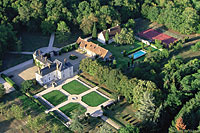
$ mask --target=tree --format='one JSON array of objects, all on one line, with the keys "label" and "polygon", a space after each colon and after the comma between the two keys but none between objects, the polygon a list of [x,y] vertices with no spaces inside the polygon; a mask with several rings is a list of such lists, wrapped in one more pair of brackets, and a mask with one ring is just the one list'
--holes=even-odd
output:
[{"label": "tree", "polygon": [[19,40],[16,42],[17,46],[17,51],[20,52],[21,52],[22,48],[22,42],[23,41]]},{"label": "tree", "polygon": [[82,30],[85,35],[93,33],[92,32],[92,27],[94,24],[95,23],[98,21],[97,17],[92,13],[91,12],[89,16],[84,16],[82,20],[80,25],[80,29]]},{"label": "tree", "polygon": [[80,116],[81,112],[80,108],[77,110],[73,111],[71,115],[72,115],[72,121],[71,119],[70,129],[73,131],[77,131],[75,132],[81,133],[83,130],[83,126],[80,122]]},{"label": "tree", "polygon": [[113,63],[113,67],[116,68],[117,62],[114,58]]},{"label": "tree", "polygon": [[64,21],[60,21],[57,26],[57,32],[56,32],[59,43],[61,43],[65,42],[68,38],[70,31],[69,27],[68,27]]},{"label": "tree", "polygon": [[195,51],[193,52],[198,51],[200,50],[200,42],[198,42],[193,46],[191,46],[192,51]]},{"label": "tree", "polygon": [[41,27],[43,34],[50,34],[54,32],[55,32],[56,28],[55,23],[52,21],[50,21],[46,19],[43,21],[42,20]]},{"label": "tree", "polygon": [[114,132],[110,126],[108,124],[104,123],[103,126],[102,125],[98,131],[98,133],[114,133]]},{"label": "tree", "polygon": [[156,110],[156,105],[154,103],[154,99],[155,99],[152,95],[151,93],[147,92],[145,92],[142,99],[140,99],[140,102],[138,111],[136,113],[137,118],[145,122],[153,120],[154,114]]},{"label": "tree", "polygon": [[21,120],[24,116],[24,112],[22,107],[19,106],[14,104],[14,105],[11,106],[10,111],[11,113],[12,111],[13,116],[17,119]]},{"label": "tree", "polygon": [[5,94],[5,90],[4,85],[0,84],[0,98]]},{"label": "tree", "polygon": [[96,23],[94,23],[92,35],[92,39],[96,39],[95,40],[97,39],[97,34]]},{"label": "tree", "polygon": [[109,35],[108,30],[106,30],[105,37],[106,44],[108,44],[109,39]]},{"label": "tree", "polygon": [[179,117],[176,121],[176,127],[178,131],[182,130],[181,131],[186,129],[186,126],[183,122],[183,121],[182,117]]},{"label": "tree", "polygon": [[134,37],[133,30],[129,28],[130,29],[124,28],[122,28],[121,32],[119,34],[117,33],[114,38],[113,38],[115,42],[121,45],[128,44],[132,44],[130,45],[134,44],[135,40]]},{"label": "tree", "polygon": [[31,80],[26,80],[22,82],[21,87],[22,92],[26,93],[33,85],[33,81]]},{"label": "tree", "polygon": [[119,131],[119,133],[139,133],[139,128],[135,127],[131,125],[126,125],[125,127],[121,127]]}]

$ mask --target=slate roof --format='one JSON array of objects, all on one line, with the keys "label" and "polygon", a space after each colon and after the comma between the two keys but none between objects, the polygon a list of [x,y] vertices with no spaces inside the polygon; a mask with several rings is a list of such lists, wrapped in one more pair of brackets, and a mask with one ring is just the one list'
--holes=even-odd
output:
[{"label": "slate roof", "polygon": [[43,54],[44,53],[40,50],[36,50],[34,53],[35,56],[39,56]]},{"label": "slate roof", "polygon": [[[109,39],[111,39],[117,34],[115,33],[120,33],[121,31],[121,29],[119,25],[116,26],[111,28],[107,30],[109,34]],[[102,33],[105,39],[106,30],[105,30],[103,31],[102,32]]]},{"label": "slate roof", "polygon": [[44,64],[49,64],[47,63],[51,64],[52,62],[45,57],[44,58],[42,55],[38,56],[35,58]]},{"label": "slate roof", "polygon": [[94,53],[98,55],[103,58],[106,56],[109,51],[106,49],[92,42],[90,42],[86,41],[79,37],[77,41],[76,42],[81,45],[78,46],[83,49],[85,49]]},{"label": "slate roof", "polygon": [[51,66],[50,67],[48,66],[40,70],[41,71],[37,74],[41,74],[39,75],[44,76],[56,70],[56,65],[57,64],[53,63],[49,65]]},{"label": "slate roof", "polygon": [[[39,74],[41,74],[39,75],[44,76],[56,70],[62,71],[70,67],[72,67],[72,64],[69,62],[62,62],[56,59],[53,64],[52,62],[50,65],[50,67],[48,66],[40,70],[41,71],[37,73]],[[57,67],[58,64],[58,69]]]}]

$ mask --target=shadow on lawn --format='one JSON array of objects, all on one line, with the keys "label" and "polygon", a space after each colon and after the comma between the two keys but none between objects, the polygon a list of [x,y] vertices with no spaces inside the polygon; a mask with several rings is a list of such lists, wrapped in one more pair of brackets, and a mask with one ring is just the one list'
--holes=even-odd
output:
[{"label": "shadow on lawn", "polygon": [[0,132],[3,133],[4,133],[10,130],[10,126],[12,122],[14,119],[9,119],[11,120],[4,120],[0,122]]}]

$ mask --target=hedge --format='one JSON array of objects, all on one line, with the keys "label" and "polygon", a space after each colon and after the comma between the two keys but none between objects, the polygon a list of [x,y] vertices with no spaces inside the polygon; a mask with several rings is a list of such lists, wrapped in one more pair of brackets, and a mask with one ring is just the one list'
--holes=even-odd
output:
[{"label": "hedge", "polygon": [[66,53],[71,51],[77,49],[79,45],[77,43],[73,43],[73,44],[68,45],[62,48],[61,51],[62,53]]},{"label": "hedge", "polygon": [[1,76],[3,79],[13,87],[16,89],[20,89],[19,88],[14,81],[4,74],[2,72]]},{"label": "hedge", "polygon": [[138,51],[142,49],[142,47],[139,47],[137,48],[127,52],[126,55],[128,55]]}]

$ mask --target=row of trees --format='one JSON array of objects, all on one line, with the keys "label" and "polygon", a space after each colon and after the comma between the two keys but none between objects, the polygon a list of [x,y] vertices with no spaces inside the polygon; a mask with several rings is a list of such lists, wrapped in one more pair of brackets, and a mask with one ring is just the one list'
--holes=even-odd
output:
[{"label": "row of trees", "polygon": [[193,1],[187,0],[181,1],[183,0],[174,1],[174,2],[170,0],[164,0],[160,1],[156,0],[145,0],[142,6],[142,8],[141,12],[143,16],[154,22],[159,22],[157,23],[163,24],[169,28],[170,28],[185,34],[189,34],[197,32],[200,32],[200,22],[199,24],[200,19],[198,11],[199,11],[200,3],[194,0]]},{"label": "row of trees", "polygon": [[[160,89],[156,86],[156,84],[150,81],[141,80],[134,78],[130,79],[126,76],[122,74],[120,70],[116,69],[112,69],[106,66],[101,65],[97,60],[93,60],[88,58],[82,60],[79,67],[82,71],[87,73],[93,76],[97,79],[100,84],[104,84],[105,85],[109,88],[114,90],[118,93],[124,96],[129,103],[132,103],[135,109],[138,109],[138,117],[146,123],[152,123],[157,120],[156,114],[159,114],[158,109],[162,100],[162,93]],[[149,113],[149,110],[153,111],[151,112],[153,113]],[[149,108],[146,107],[148,104]]]}]

